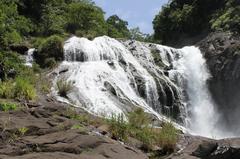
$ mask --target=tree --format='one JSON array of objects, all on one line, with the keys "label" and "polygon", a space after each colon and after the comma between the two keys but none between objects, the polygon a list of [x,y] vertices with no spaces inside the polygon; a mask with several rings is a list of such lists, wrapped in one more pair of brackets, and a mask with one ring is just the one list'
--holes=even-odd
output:
[{"label": "tree", "polygon": [[155,16],[153,21],[154,31],[154,38],[163,42],[161,43],[171,43],[171,41],[176,41],[180,37],[192,37],[200,34],[204,32],[209,32],[217,30],[231,31],[235,31],[239,32],[239,10],[240,3],[239,5],[239,0],[171,0],[167,5],[163,6],[161,12]]},{"label": "tree", "polygon": [[41,17],[42,25],[42,30],[41,32],[45,35],[47,35],[60,34],[64,32],[64,27],[66,23],[66,20],[64,14],[64,10],[58,6],[48,5],[44,7],[43,12]]},{"label": "tree", "polygon": [[117,38],[128,38],[130,37],[130,33],[127,26],[128,26],[128,22],[121,19],[116,15],[113,15],[109,17],[106,22],[107,22],[108,26],[108,34],[110,37]]},{"label": "tree", "polygon": [[130,29],[130,33],[131,39],[137,40],[140,41],[145,41],[146,34],[144,34],[141,32],[139,27],[134,28]]},{"label": "tree", "polygon": [[31,25],[29,19],[19,15],[17,10],[17,6],[15,1],[1,0],[0,3],[0,45],[1,49],[6,49],[10,44],[17,43],[21,42],[22,37],[20,36],[24,35],[27,35],[31,30]]},{"label": "tree", "polygon": [[82,34],[95,34],[95,36],[102,35],[106,34],[106,23],[104,19],[104,12],[98,7],[92,4],[86,3],[70,3],[67,10],[67,20],[66,29],[71,33],[76,33],[77,31],[81,31],[85,32]]}]

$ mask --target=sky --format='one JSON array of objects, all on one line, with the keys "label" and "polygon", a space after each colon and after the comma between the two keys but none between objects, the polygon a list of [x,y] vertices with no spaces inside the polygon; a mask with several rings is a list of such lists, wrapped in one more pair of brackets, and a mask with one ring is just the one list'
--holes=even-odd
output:
[{"label": "sky", "polygon": [[162,5],[166,4],[169,0],[93,0],[96,4],[102,8],[106,13],[106,18],[112,15],[116,14],[122,19],[128,21],[129,27],[130,28],[139,27],[142,32],[145,33],[153,33],[153,31],[152,22],[155,16],[160,10]]}]

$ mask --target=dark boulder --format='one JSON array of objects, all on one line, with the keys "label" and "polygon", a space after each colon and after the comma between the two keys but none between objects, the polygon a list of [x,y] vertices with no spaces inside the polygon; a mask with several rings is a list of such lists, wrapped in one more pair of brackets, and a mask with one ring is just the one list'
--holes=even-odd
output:
[{"label": "dark boulder", "polygon": [[27,48],[29,47],[23,44],[13,44],[15,45],[10,45],[10,49],[13,51],[23,55],[27,52],[29,48]]},{"label": "dark boulder", "polygon": [[240,139],[238,138],[227,139],[221,140],[215,140],[197,136],[185,135],[183,135],[180,139],[178,143],[178,148],[179,146],[181,150],[178,152],[173,154],[166,158],[167,159],[239,159],[240,157]]},{"label": "dark boulder", "polygon": [[197,44],[200,48],[207,61],[206,61],[212,77],[209,81],[209,88],[215,102],[216,102],[219,111],[222,116],[221,125],[223,125],[223,129],[229,130],[233,132],[240,133],[239,123],[240,124],[239,118],[240,110],[239,104],[240,102],[240,44],[240,40],[239,36],[234,35],[230,33],[217,32],[211,34],[206,38]]},{"label": "dark boulder", "polygon": [[200,144],[198,148],[191,154],[194,156],[199,157],[201,158],[206,157],[210,155],[218,148],[218,144],[214,142],[207,142]]}]

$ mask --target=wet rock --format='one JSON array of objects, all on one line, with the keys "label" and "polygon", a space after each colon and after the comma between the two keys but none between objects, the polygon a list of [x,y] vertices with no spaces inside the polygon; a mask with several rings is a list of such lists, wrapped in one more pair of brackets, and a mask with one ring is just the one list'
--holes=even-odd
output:
[{"label": "wet rock", "polygon": [[4,67],[2,63],[0,63],[0,80],[3,80],[5,78],[5,74]]},{"label": "wet rock", "polygon": [[10,48],[11,50],[21,54],[24,55],[28,50],[29,49],[28,46],[27,46],[23,44],[16,44],[14,45],[10,45]]},{"label": "wet rock", "polygon": [[180,146],[180,151],[171,155],[165,159],[239,159],[240,153],[240,139],[238,138],[227,139],[221,140],[215,140],[202,137],[187,135],[183,135],[179,141],[178,144],[179,148]]},{"label": "wet rock", "polygon": [[112,93],[110,94],[114,94],[112,95],[117,96],[116,90],[115,89],[110,83],[106,81],[105,83],[104,81],[104,87],[110,92]]},{"label": "wet rock", "polygon": [[59,73],[60,74],[68,72],[68,71],[67,67],[66,69],[60,70]]},{"label": "wet rock", "polygon": [[109,64],[107,65],[114,66],[114,62],[112,61],[108,61],[107,63]]},{"label": "wet rock", "polygon": [[223,128],[223,129],[232,131],[239,134],[240,132],[239,123],[240,125],[239,119],[238,121],[240,110],[239,104],[240,100],[240,70],[240,39],[238,35],[234,35],[230,33],[221,32],[217,32],[211,34],[206,38],[200,42],[198,44],[201,50],[207,61],[207,64],[210,71],[212,77],[209,81],[209,88],[215,102],[222,117],[222,120],[218,122],[220,122]]},{"label": "wet rock", "polygon": [[10,69],[7,73],[7,77],[10,78],[15,78],[17,74],[17,71],[14,69]]},{"label": "wet rock", "polygon": [[212,152],[213,153],[218,147],[218,144],[216,143],[207,142],[205,143],[200,144],[198,148],[197,147],[197,151],[196,149],[192,154],[194,156],[202,158],[205,157],[210,156]]}]

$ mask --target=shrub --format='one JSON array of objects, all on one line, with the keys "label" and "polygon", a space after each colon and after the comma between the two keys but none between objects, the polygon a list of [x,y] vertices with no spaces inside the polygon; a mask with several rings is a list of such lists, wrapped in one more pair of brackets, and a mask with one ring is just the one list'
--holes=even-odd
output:
[{"label": "shrub", "polygon": [[46,60],[45,58],[44,65],[44,66],[50,68],[54,68],[57,64],[56,60],[53,58],[47,58]]},{"label": "shrub", "polygon": [[66,26],[66,30],[71,33],[75,34],[77,30],[83,30],[85,33],[90,34],[94,36],[95,33],[89,33],[92,32],[96,32],[98,36],[99,35],[106,35],[107,31],[106,23],[104,19],[104,12],[100,8],[96,6],[92,3],[86,3],[82,1],[84,3],[79,3],[75,2],[70,4],[67,6],[66,17],[67,21]]},{"label": "shrub", "polygon": [[18,106],[14,103],[0,103],[0,110],[5,112],[13,110],[17,110]]},{"label": "shrub", "polygon": [[34,62],[32,65],[32,70],[36,73],[40,73],[41,71],[41,70],[40,66],[36,63]]},{"label": "shrub", "polygon": [[148,126],[150,124],[150,120],[148,115],[147,115],[142,108],[138,108],[134,111],[129,113],[128,116],[128,120],[131,127],[138,129],[140,129],[140,128]]},{"label": "shrub", "polygon": [[27,80],[21,77],[19,77],[16,79],[15,90],[15,97],[22,99],[28,100],[32,100],[36,98],[36,91],[33,85]]},{"label": "shrub", "polygon": [[71,81],[67,81],[63,79],[61,79],[57,81],[57,85],[58,93],[61,97],[63,97],[67,98],[67,94],[73,89],[73,82]]},{"label": "shrub", "polygon": [[174,127],[172,123],[164,123],[160,132],[157,136],[157,144],[163,148],[165,152],[166,152],[170,153],[174,151],[178,138],[178,133],[179,133],[177,129]]},{"label": "shrub", "polygon": [[14,97],[14,84],[12,80],[8,80],[10,81],[0,82],[0,97],[2,98],[9,99]]},{"label": "shrub", "polygon": [[121,115],[112,115],[111,119],[108,120],[109,128],[109,130],[112,136],[112,138],[123,141],[126,141],[128,136],[128,125],[126,121],[124,121],[124,117],[123,114],[119,114]]},{"label": "shrub", "polygon": [[129,113],[128,118],[129,124],[129,128],[130,136],[134,137],[141,141],[143,143],[143,147],[142,148],[147,151],[151,149],[154,143],[155,139],[155,135],[150,126],[150,119],[148,114],[144,112],[145,111],[141,108],[138,108],[134,111]]},{"label": "shrub", "polygon": [[170,153],[174,151],[178,138],[178,130],[174,127],[172,123],[165,123],[160,130],[160,128],[155,128],[150,125],[150,120],[148,114],[143,111],[143,109],[139,108],[134,111],[129,113],[128,118],[128,122],[124,121],[123,115],[122,114],[117,116],[116,115],[112,115],[111,119],[107,120],[107,124],[109,125],[109,130],[112,135],[112,138],[123,141],[127,141],[128,140],[128,136],[130,136],[137,139],[142,142],[142,149],[146,151],[150,151],[153,147],[155,145],[162,147],[165,153]]},{"label": "shrub", "polygon": [[24,136],[27,132],[29,129],[25,127],[20,128],[18,130],[18,134],[19,132],[20,136]]},{"label": "shrub", "polygon": [[152,128],[148,127],[145,127],[141,129],[135,129],[135,137],[143,143],[142,148],[143,150],[148,151],[152,149],[154,144],[155,144],[157,134],[155,133],[154,132]]},{"label": "shrub", "polygon": [[[5,51],[1,52],[0,53],[0,69],[1,71],[0,76],[1,80],[7,80],[9,78],[14,78],[12,77],[18,74],[18,73],[22,71],[22,70],[25,66],[23,64],[23,60],[20,59],[17,53]],[[15,71],[14,75],[9,72]]]},{"label": "shrub", "polygon": [[41,44],[40,45],[37,52],[35,52],[34,57],[35,55],[36,62],[42,67],[46,67],[45,65],[46,59],[52,58],[56,61],[62,61],[63,59],[64,54],[63,51],[63,39],[60,37],[56,35],[52,35],[54,36],[51,36],[45,40],[42,40]]}]

